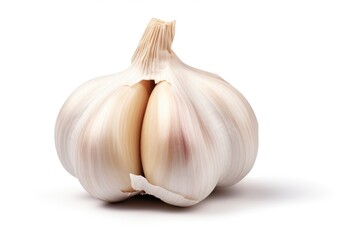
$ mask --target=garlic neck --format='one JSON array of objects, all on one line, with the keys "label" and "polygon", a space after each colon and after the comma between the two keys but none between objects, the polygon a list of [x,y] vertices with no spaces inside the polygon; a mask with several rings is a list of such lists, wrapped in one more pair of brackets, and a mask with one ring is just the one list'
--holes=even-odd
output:
[{"label": "garlic neck", "polygon": [[173,41],[175,30],[175,21],[171,22],[164,22],[160,20],[153,18],[148,25],[133,56],[132,59],[132,65],[138,69],[144,76],[144,78],[153,79],[160,75],[166,64],[174,55],[171,46]]}]

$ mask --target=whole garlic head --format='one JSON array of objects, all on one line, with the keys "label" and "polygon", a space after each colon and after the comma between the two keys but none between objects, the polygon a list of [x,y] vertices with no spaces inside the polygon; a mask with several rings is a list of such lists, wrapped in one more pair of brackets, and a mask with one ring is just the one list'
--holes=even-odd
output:
[{"label": "whole garlic head", "polygon": [[123,72],[94,79],[84,84],[74,91],[64,104],[57,118],[55,133],[56,149],[63,166],[69,173],[78,178],[83,187],[94,197],[111,202],[120,201],[140,192],[146,192],[170,204],[180,206],[191,206],[203,200],[218,186],[230,186],[240,181],[251,169],[255,161],[258,147],[258,125],[253,111],[246,99],[233,87],[217,75],[193,68],[180,61],[171,48],[174,36],[175,22],[168,23],[152,18],[133,56],[131,66]]}]

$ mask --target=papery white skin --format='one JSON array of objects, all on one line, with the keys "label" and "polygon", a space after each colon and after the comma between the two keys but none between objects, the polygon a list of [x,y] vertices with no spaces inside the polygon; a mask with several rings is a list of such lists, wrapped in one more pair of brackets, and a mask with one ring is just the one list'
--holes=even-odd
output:
[{"label": "papery white skin", "polygon": [[65,103],[58,116],[55,133],[56,146],[59,157],[65,169],[71,174],[77,177],[86,190],[93,196],[106,201],[119,201],[142,191],[153,195],[170,204],[178,206],[191,206],[206,198],[216,186],[230,186],[241,180],[251,169],[255,161],[258,145],[258,130],[257,121],[253,111],[244,97],[234,88],[217,75],[199,70],[182,63],[171,49],[174,34],[175,22],[167,23],[152,18],[132,59],[132,65],[124,72],[92,80],[78,88]]}]

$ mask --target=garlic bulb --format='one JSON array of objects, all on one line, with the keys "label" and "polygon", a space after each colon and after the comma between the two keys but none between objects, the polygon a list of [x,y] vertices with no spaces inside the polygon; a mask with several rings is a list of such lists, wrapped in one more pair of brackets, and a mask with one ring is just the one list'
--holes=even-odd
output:
[{"label": "garlic bulb", "polygon": [[151,194],[170,204],[180,206],[191,206],[201,201],[209,195],[216,186],[230,186],[240,181],[252,168],[256,157],[258,145],[258,129],[256,117],[246,99],[234,88],[217,75],[193,68],[180,61],[171,48],[174,36],[175,22],[168,23],[152,18],[133,56],[131,66],[123,72],[95,79],[86,83],[73,92],[61,109],[56,122],[55,139],[58,155],[65,169],[79,180],[82,185],[92,196],[109,202],[120,201],[140,192]]}]

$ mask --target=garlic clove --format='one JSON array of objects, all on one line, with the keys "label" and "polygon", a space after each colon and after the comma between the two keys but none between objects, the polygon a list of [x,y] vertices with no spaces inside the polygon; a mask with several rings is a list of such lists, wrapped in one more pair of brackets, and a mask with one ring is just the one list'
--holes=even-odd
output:
[{"label": "garlic clove", "polygon": [[63,166],[71,175],[75,176],[74,164],[69,149],[72,148],[71,140],[76,127],[81,125],[81,120],[87,118],[92,113],[93,107],[93,103],[104,95],[101,94],[113,80],[117,73],[109,76],[101,77],[88,81],[76,89],[65,102],[58,115],[55,128],[55,143],[57,152],[60,160]]},{"label": "garlic clove", "polygon": [[[222,149],[212,145],[216,144],[211,133],[205,124],[204,120],[207,116],[199,114],[200,109],[196,109],[182,89],[177,88],[171,85],[167,81],[162,81],[156,85],[150,97],[144,118],[143,123],[141,142],[141,153],[144,175],[150,184],[155,185],[182,196],[186,199],[190,199],[197,203],[208,196],[215,187],[222,170],[221,162],[217,161],[223,153],[215,151]],[[208,109],[201,109],[205,114],[208,113]],[[155,196],[160,198],[164,196]],[[198,107],[202,107],[200,103]]]},{"label": "garlic clove", "polygon": [[203,82],[199,81],[198,83],[200,91],[204,93],[207,97],[207,101],[217,113],[217,115],[222,121],[224,128],[223,133],[225,136],[228,147],[226,148],[227,153],[221,158],[225,165],[222,173],[216,186],[230,186],[237,183],[249,173],[255,162],[258,146],[258,124],[254,113],[250,105],[240,92],[218,76],[211,80],[202,76]]},{"label": "garlic clove", "polygon": [[146,178],[155,184],[162,182],[164,177],[162,173],[167,170],[168,160],[170,154],[171,146],[174,142],[170,140],[173,129],[173,127],[178,125],[178,118],[176,110],[174,106],[175,102],[171,93],[171,87],[169,83],[162,81],[156,85],[149,99],[143,122],[141,137],[141,152],[142,164]]},{"label": "garlic clove", "polygon": [[76,175],[83,186],[91,195],[100,199],[111,202],[121,200],[128,197],[130,193],[134,192],[131,186],[129,173],[138,174],[142,174],[140,155],[140,137],[142,121],[148,99],[153,85],[153,81],[142,81],[132,86],[123,86],[118,88],[103,101],[92,115],[83,126],[77,138],[74,156],[73,154]]}]

